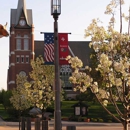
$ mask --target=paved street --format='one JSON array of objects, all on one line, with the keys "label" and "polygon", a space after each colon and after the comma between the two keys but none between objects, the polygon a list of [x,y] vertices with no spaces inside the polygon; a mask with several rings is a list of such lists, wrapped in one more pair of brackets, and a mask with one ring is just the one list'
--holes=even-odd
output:
[{"label": "paved street", "polygon": [[[85,122],[72,122],[62,121],[62,130],[67,130],[66,127],[67,126],[76,126],[76,130],[123,130],[123,128],[121,124],[119,123],[101,123]],[[1,121],[3,122],[0,121],[0,130],[19,130],[18,124],[20,123],[17,122],[5,122]],[[49,130],[54,130],[54,121],[49,121]],[[34,123],[32,123],[32,130],[36,130],[34,128]]]},{"label": "paved street", "polygon": [[[105,127],[104,126],[92,127],[93,126],[89,127],[91,126],[87,127],[83,126],[85,127],[76,127],[76,130],[123,130],[123,128],[121,127]],[[0,126],[0,130],[19,130],[19,128],[17,127],[11,127],[7,126],[3,127]],[[52,127],[50,127],[49,130],[54,130],[54,128]],[[63,127],[62,130],[66,130],[66,127]],[[35,128],[31,129],[34,130],[34,129]]]},{"label": "paved street", "polygon": [[[124,129],[120,126],[108,126],[110,127],[106,126],[79,126],[75,128],[77,129],[75,130],[122,130]],[[19,130],[19,128],[18,127],[10,126],[0,126],[0,130]],[[53,127],[49,127],[49,130],[54,130],[54,128]],[[62,130],[66,130],[66,127],[62,127]],[[35,130],[33,127],[32,130]]]}]

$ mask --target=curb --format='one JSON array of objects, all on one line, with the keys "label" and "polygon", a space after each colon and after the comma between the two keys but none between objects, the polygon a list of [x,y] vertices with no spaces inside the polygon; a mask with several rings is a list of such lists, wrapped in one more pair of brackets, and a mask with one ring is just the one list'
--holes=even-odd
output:
[{"label": "curb", "polygon": [[[65,121],[61,121],[63,127],[64,126],[122,126],[122,124],[120,123],[102,123],[88,122],[73,122]],[[10,122],[0,121],[0,126],[18,126],[19,124],[19,122]],[[54,126],[54,121],[49,121],[48,125],[49,123],[49,126]],[[30,123],[33,125],[34,125],[34,122]]]}]

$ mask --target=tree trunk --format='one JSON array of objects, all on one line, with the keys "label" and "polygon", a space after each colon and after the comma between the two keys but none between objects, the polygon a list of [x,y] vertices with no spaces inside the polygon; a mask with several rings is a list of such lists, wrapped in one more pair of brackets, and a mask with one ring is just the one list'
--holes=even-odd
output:
[{"label": "tree trunk", "polygon": [[45,109],[42,109],[42,120],[46,120],[46,119],[44,115],[46,111]]},{"label": "tree trunk", "polygon": [[124,129],[124,130],[128,130],[128,126],[129,122],[125,120],[123,125]]},{"label": "tree trunk", "polygon": [[121,0],[120,1],[120,33],[122,33],[122,11]]}]

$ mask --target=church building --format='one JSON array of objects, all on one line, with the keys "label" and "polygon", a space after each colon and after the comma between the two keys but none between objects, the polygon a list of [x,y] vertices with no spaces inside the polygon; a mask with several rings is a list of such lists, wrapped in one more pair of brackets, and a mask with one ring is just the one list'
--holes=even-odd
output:
[{"label": "church building", "polygon": [[[29,76],[29,73],[32,69],[30,63],[31,59],[34,59],[40,55],[42,55],[44,58],[44,41],[36,41],[34,38],[34,28],[33,19],[32,9],[27,9],[26,6],[26,1],[24,0],[18,0],[18,4],[16,9],[11,9],[10,18],[10,32],[9,51],[9,64],[7,82],[7,89],[10,90],[11,90],[16,87],[16,75],[18,74],[25,75]],[[89,56],[91,52],[91,50],[89,48],[89,42],[87,41],[68,41],[68,46],[69,54],[72,56],[77,56],[83,61],[84,65],[88,65],[89,63]],[[65,81],[64,82],[64,86],[62,86],[65,91],[66,91],[68,99],[69,98],[71,98],[75,97],[76,93],[74,92],[73,91],[73,86],[69,81],[68,79],[72,72],[70,65],[66,64],[67,65],[63,64],[65,65],[60,65],[60,74],[61,80]]]}]

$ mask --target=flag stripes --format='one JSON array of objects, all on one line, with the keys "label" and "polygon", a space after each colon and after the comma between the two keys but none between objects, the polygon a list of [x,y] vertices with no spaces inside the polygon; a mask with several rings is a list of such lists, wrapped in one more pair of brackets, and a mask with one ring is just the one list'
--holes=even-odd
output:
[{"label": "flag stripes", "polygon": [[44,57],[46,62],[54,62],[54,33],[45,33],[44,36]]}]

